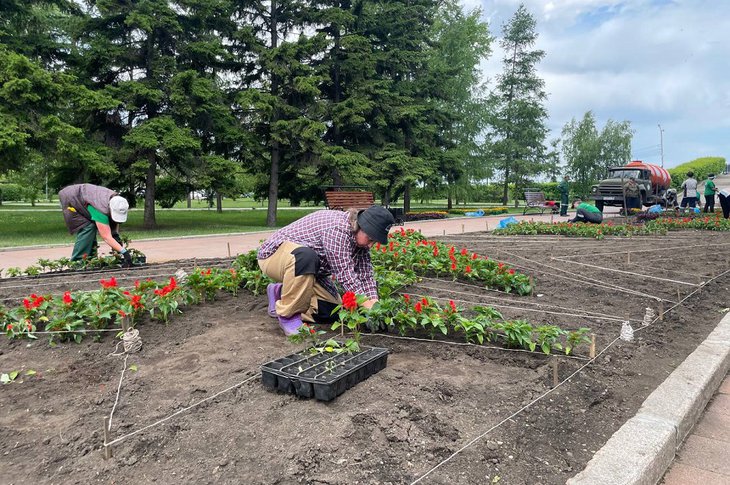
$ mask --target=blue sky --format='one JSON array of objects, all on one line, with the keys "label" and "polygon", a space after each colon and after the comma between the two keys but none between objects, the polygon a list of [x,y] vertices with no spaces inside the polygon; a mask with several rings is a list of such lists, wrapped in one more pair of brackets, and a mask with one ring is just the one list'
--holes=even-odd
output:
[{"label": "blue sky", "polygon": [[[558,137],[563,126],[573,118],[581,119],[586,111],[593,111],[599,131],[608,119],[630,121],[634,131],[632,158],[659,164],[661,160],[659,123],[663,130],[664,165],[669,168],[702,156],[721,156],[730,160],[730,1],[724,0],[523,0],[460,0],[468,10],[479,6],[493,36],[500,37],[502,26],[523,2],[537,22],[538,41],[535,47],[546,51],[545,59],[538,65],[538,74],[546,81],[549,138]],[[503,54],[495,41],[493,54],[482,66],[485,80],[492,79],[500,72]]]}]

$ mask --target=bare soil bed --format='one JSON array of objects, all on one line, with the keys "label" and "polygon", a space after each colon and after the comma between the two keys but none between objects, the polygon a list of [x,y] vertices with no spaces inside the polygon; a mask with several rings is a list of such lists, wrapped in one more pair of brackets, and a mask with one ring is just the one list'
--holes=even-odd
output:
[{"label": "bare soil bed", "polygon": [[[327,404],[265,390],[257,376],[260,364],[298,350],[285,340],[276,323],[266,312],[266,298],[241,292],[238,297],[222,296],[215,302],[188,308],[167,326],[143,320],[139,327],[144,345],[141,352],[129,356],[123,378],[124,358],[110,355],[116,345],[112,335],[49,347],[47,341],[0,341],[0,372],[34,369],[38,373],[0,387],[0,483],[80,483],[387,484],[418,483],[445,484],[503,483],[510,484],[561,484],[581,470],[599,447],[637,410],[643,400],[709,334],[730,304],[730,276],[721,273],[728,270],[727,234],[681,231],[664,237],[608,238],[601,241],[548,236],[498,237],[481,232],[443,240],[514,265],[537,279],[536,296],[519,297],[439,278],[426,278],[407,292],[456,300],[460,307],[491,304],[509,318],[525,318],[534,324],[549,323],[568,329],[590,326],[597,338],[598,358],[589,364],[586,345],[578,349],[577,359],[493,348],[401,339],[388,335],[366,335],[363,343],[390,348],[388,367]],[[66,289],[98,288],[98,279],[115,274],[122,287],[147,276],[162,280],[187,264],[179,263],[108,272],[0,280],[0,298],[12,306],[31,293],[60,295]],[[113,447],[114,457],[104,461],[102,426],[117,400],[110,438],[124,438]],[[641,322],[647,305],[657,309],[668,311],[663,320],[643,329]],[[636,332],[633,343],[617,340],[623,319],[629,317]],[[560,380],[571,378],[552,391],[552,360],[558,359]]]}]

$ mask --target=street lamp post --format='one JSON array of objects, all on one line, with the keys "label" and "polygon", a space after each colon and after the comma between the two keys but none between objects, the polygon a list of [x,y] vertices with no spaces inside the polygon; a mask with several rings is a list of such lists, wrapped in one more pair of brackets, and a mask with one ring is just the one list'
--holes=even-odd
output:
[{"label": "street lamp post", "polygon": [[660,124],[658,124],[658,126],[660,133],[660,144],[661,164],[662,169],[664,166],[664,161],[663,142],[663,130]]}]

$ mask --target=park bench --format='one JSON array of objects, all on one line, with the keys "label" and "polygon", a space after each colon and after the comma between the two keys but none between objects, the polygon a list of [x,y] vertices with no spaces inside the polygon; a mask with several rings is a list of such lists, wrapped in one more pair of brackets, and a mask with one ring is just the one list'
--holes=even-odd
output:
[{"label": "park bench", "polygon": [[334,191],[325,191],[326,206],[330,209],[337,210],[346,210],[351,208],[360,209],[364,209],[368,208],[374,204],[374,197],[372,192],[358,191],[350,191],[336,190]]},{"label": "park bench", "polygon": [[542,215],[546,209],[550,209],[552,213],[557,213],[559,209],[559,203],[548,204],[543,192],[541,191],[530,189],[526,189],[524,193],[526,203],[523,215],[527,214],[528,211],[532,209],[540,211]]}]

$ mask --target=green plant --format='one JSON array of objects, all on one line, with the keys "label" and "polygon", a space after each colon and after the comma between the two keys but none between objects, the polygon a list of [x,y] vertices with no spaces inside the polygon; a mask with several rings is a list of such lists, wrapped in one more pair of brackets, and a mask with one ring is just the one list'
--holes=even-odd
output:
[{"label": "green plant", "polygon": [[574,349],[576,347],[581,344],[592,342],[588,335],[591,329],[582,327],[577,330],[573,331],[569,331],[567,335],[566,344],[564,350],[566,355],[570,355]]},{"label": "green plant", "polygon": [[535,328],[536,339],[536,343],[544,353],[549,355],[552,349],[562,350],[562,345],[559,341],[560,337],[566,332],[555,325],[542,325]]},{"label": "green plant", "polygon": [[495,327],[503,332],[506,343],[507,346],[513,348],[525,348],[534,351],[536,347],[536,343],[532,339],[532,327],[526,320],[513,320],[495,324]]}]

